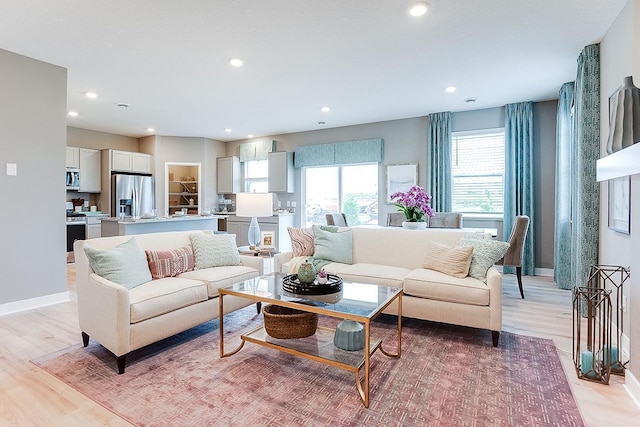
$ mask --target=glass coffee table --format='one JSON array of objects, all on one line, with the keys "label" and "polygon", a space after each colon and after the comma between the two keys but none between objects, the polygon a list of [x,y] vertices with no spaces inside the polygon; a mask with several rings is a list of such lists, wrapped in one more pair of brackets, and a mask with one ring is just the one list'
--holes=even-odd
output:
[{"label": "glass coffee table", "polygon": [[[220,357],[227,357],[239,352],[246,342],[250,342],[347,370],[355,374],[356,386],[365,407],[369,407],[370,375],[370,358],[378,349],[387,357],[400,358],[401,351],[402,289],[363,283],[343,282],[341,291],[333,294],[323,295],[295,295],[284,290],[282,282],[284,275],[277,273],[241,282],[219,290],[219,305],[220,313],[224,313],[224,296],[232,296],[244,298],[261,303],[274,304],[303,311],[336,318],[353,320],[362,323],[364,327],[365,341],[364,349],[353,351],[342,350],[334,345],[334,329],[319,326],[315,334],[307,338],[277,339],[268,335],[263,325],[241,335],[241,344],[235,349],[225,353],[224,340],[224,316],[220,315]],[[398,309],[396,347],[395,352],[386,351],[383,347],[382,340],[371,336],[371,323],[377,317],[392,303],[396,303]],[[363,379],[359,373],[363,370]]]}]

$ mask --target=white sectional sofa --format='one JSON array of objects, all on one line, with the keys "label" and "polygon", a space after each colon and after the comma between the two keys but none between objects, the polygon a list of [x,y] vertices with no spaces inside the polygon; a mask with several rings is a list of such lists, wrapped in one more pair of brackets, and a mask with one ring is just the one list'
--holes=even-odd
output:
[{"label": "white sectional sofa", "polygon": [[[407,317],[485,329],[492,331],[493,346],[497,346],[502,325],[502,275],[493,265],[486,272],[486,282],[469,276],[460,278],[422,267],[431,243],[435,242],[455,248],[468,233],[460,229],[443,229],[407,230],[395,227],[352,227],[352,263],[331,262],[322,268],[329,273],[339,275],[345,280],[403,288],[402,314]],[[287,274],[296,261],[292,252],[275,255],[274,270]],[[396,305],[392,305],[384,312],[397,315]],[[503,242],[487,242],[503,245]]]},{"label": "white sectional sofa", "polygon": [[[239,255],[240,264],[211,267],[184,272],[174,277],[166,277],[146,282],[132,288],[111,281],[94,273],[84,249],[88,247],[99,250],[111,249],[130,240],[132,236],[117,236],[78,241],[74,245],[79,322],[85,348],[92,337],[116,356],[119,374],[124,372],[127,353],[188,329],[219,316],[218,288],[263,275],[263,260],[259,257]],[[200,231],[178,231],[137,235],[133,237],[142,250],[159,251],[175,250],[191,245],[190,235],[194,233],[208,233]],[[251,304],[248,300],[230,298],[225,300],[225,314]]]}]

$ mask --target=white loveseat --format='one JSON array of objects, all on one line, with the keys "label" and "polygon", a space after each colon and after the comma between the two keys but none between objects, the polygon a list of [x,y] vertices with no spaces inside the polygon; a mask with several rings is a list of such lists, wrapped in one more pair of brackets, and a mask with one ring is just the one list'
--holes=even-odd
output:
[{"label": "white loveseat", "polygon": [[[175,277],[166,277],[144,283],[131,289],[101,277],[92,270],[84,248],[89,247],[100,250],[112,248],[129,241],[133,236],[142,250],[164,251],[176,249],[191,245],[190,235],[194,233],[208,233],[200,231],[179,231],[127,236],[107,237],[74,242],[79,323],[85,348],[92,337],[116,356],[119,374],[124,372],[127,353],[191,328],[219,316],[218,288],[263,275],[263,260],[258,257],[240,255],[241,264],[212,267],[184,272]],[[248,300],[229,297],[224,306],[225,314],[251,304]]]},{"label": "white loveseat", "polygon": [[[502,324],[502,275],[493,265],[486,271],[486,283],[470,276],[459,278],[434,270],[423,268],[423,262],[427,253],[429,242],[437,242],[454,248],[462,238],[471,234],[460,229],[440,229],[410,230],[394,227],[381,228],[375,227],[352,227],[352,264],[332,262],[322,268],[329,273],[341,276],[344,280],[403,288],[402,313],[406,317],[492,330],[493,345],[497,347]],[[290,266],[296,263],[292,252],[277,254],[274,258],[274,270],[287,274]],[[384,312],[390,314],[397,314],[397,306],[393,304]]]}]

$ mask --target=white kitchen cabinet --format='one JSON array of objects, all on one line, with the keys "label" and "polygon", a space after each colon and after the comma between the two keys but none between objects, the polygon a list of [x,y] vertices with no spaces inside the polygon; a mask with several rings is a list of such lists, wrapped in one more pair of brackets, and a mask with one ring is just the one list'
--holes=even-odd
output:
[{"label": "white kitchen cabinet", "polygon": [[235,156],[229,157],[217,158],[217,194],[234,194],[241,191],[241,176],[239,158]]},{"label": "white kitchen cabinet", "polygon": [[115,150],[111,150],[111,170],[115,171],[143,173],[152,173],[151,168],[151,155],[143,153],[132,152]]},{"label": "white kitchen cabinet", "polygon": [[66,149],[66,167],[71,168],[79,168],[79,147],[73,147],[67,146]]},{"label": "white kitchen cabinet", "polygon": [[[274,245],[277,251],[282,252],[291,251],[291,241],[286,227],[293,227],[294,214],[279,214],[268,217],[259,217],[258,221],[261,232],[266,231],[270,231],[274,233],[275,237]],[[227,234],[236,234],[236,240],[237,246],[248,246],[248,231],[251,218],[243,217],[238,217],[234,215],[230,215],[227,220]]]},{"label": "white kitchen cabinet", "polygon": [[293,156],[293,152],[272,152],[268,154],[268,191],[271,192],[291,193],[295,192]]},{"label": "white kitchen cabinet", "polygon": [[101,154],[100,150],[84,148],[79,148],[79,155],[80,181],[80,185],[79,192],[97,193],[101,192]]}]

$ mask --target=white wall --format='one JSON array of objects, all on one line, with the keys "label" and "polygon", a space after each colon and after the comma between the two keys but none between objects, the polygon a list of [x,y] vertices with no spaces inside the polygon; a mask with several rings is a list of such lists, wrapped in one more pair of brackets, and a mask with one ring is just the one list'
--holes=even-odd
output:
[{"label": "white wall", "polygon": [[[0,314],[3,304],[66,292],[66,234],[64,205],[65,189],[62,176],[65,168],[66,124],[66,89],[67,73],[66,69],[22,56],[0,49],[0,117],[0,189],[4,202],[0,211],[0,225],[3,247],[0,263],[2,278],[0,289]],[[5,163],[16,163],[18,176],[6,176]]]},{"label": "white wall", "polygon": [[[631,377],[640,378],[640,280],[638,274],[633,273],[640,271],[640,260],[638,256],[640,249],[640,176],[632,176],[631,211],[631,234],[627,235],[608,230],[608,186],[606,182],[601,183],[600,217],[600,240],[599,263],[626,266],[631,266],[631,282],[625,288],[625,293],[628,298],[628,313],[624,315],[625,335],[630,339],[630,355],[629,372]],[[607,32],[600,45],[601,63],[601,158],[606,155],[605,147],[609,130],[608,119],[608,99],[622,83],[625,76],[633,76],[636,86],[640,83],[640,29],[637,24],[640,20],[640,0],[630,0]],[[640,387],[636,391],[636,398],[640,399]]]}]

